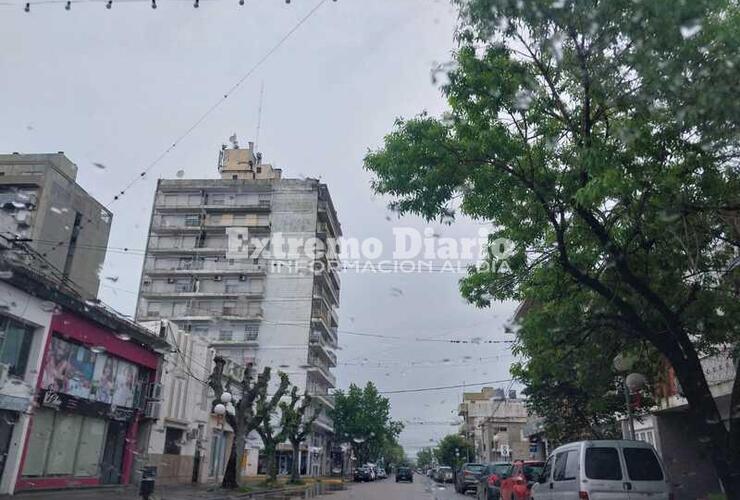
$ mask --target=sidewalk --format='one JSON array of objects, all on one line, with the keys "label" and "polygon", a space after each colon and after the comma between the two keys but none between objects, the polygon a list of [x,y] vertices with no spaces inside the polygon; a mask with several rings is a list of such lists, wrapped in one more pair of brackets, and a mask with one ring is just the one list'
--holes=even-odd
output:
[{"label": "sidewalk", "polygon": [[[279,490],[260,492],[249,492],[224,490],[213,485],[161,485],[156,487],[152,500],[243,500],[251,498],[267,500],[278,499],[305,498],[306,492],[304,487],[293,487],[286,490]],[[18,492],[14,496],[0,495],[0,500],[140,500],[138,493],[138,486],[108,486],[93,488],[56,490],[52,491],[40,491]],[[312,491],[310,495],[312,497],[320,492]]]}]

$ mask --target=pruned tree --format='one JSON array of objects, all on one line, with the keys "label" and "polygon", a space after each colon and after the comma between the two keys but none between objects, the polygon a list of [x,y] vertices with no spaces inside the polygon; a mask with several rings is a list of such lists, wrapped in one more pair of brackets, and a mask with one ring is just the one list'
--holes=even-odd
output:
[{"label": "pruned tree", "polygon": [[[274,410],[279,400],[275,401],[266,394],[271,376],[271,369],[268,365],[254,380],[253,364],[248,364],[243,371],[242,379],[239,383],[240,398],[233,401],[234,412],[226,412],[224,418],[234,431],[234,436],[222,483],[222,488],[233,489],[239,487],[240,471],[246,437],[260,425],[263,415]],[[221,403],[221,397],[225,392],[229,392],[229,383],[224,376],[224,367],[227,361],[222,357],[217,355],[214,359],[214,368],[208,380],[208,384],[215,393],[215,398],[212,403],[212,409]]]},{"label": "pruned tree", "polygon": [[274,394],[269,398],[264,398],[257,402],[257,412],[260,418],[255,430],[259,435],[263,443],[267,470],[267,482],[272,483],[276,481],[277,473],[276,453],[278,445],[286,440],[286,436],[284,428],[276,429],[273,425],[273,417],[278,406],[281,400],[286,394],[290,384],[288,376],[283,372],[279,372],[280,379],[280,383]]},{"label": "pruned tree", "polygon": [[292,462],[290,483],[300,483],[300,477],[299,460],[300,456],[300,445],[313,430],[313,424],[320,415],[321,411],[317,409],[307,416],[307,412],[312,405],[313,398],[306,393],[301,398],[298,393],[298,389],[295,385],[291,391],[289,402],[284,401],[280,403],[281,415],[281,425],[282,431],[292,447]]}]

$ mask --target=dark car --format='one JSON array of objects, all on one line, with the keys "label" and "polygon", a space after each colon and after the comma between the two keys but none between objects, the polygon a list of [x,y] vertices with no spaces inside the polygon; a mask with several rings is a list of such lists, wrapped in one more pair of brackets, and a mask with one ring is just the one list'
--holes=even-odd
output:
[{"label": "dark car", "polygon": [[501,481],[506,478],[511,468],[512,464],[508,462],[501,462],[487,465],[483,470],[480,475],[477,486],[477,500],[500,500],[500,489]]},{"label": "dark car", "polygon": [[412,470],[408,467],[397,467],[395,477],[396,482],[403,481],[413,482],[413,475]]},{"label": "dark car", "polygon": [[476,489],[479,477],[485,466],[484,464],[476,463],[464,463],[457,471],[455,475],[455,491],[459,493],[465,493],[469,490]]},{"label": "dark car", "polygon": [[353,477],[355,481],[359,481],[366,482],[372,480],[372,473],[369,467],[362,466],[355,469]]}]

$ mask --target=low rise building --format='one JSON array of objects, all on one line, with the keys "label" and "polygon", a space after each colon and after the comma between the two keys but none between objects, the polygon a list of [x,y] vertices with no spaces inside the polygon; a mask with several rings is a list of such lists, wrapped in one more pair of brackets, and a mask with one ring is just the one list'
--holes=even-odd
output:
[{"label": "low rise building", "polygon": [[479,392],[464,393],[462,402],[459,407],[458,415],[463,418],[461,433],[474,444],[476,452],[475,460],[485,463],[518,459],[531,459],[530,440],[524,436],[523,429],[527,422],[527,412],[525,401],[516,398],[516,391],[509,391],[507,395],[504,390],[485,387]]},{"label": "low rise building", "polygon": [[0,364],[0,401],[4,418],[0,424],[0,444],[4,449],[0,485],[3,494],[21,490],[52,489],[129,483],[135,475],[134,460],[144,443],[140,430],[156,403],[154,393],[161,356],[168,348],[167,341],[98,304],[86,300],[64,280],[57,281],[27,263],[28,259],[44,261],[34,256],[32,249],[15,249],[0,256],[0,289],[6,302],[0,310],[0,324],[3,330]]}]

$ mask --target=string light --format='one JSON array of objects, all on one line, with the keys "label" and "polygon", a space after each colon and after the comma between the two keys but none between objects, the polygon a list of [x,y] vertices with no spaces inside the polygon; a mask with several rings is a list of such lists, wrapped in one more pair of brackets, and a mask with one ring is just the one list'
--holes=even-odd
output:
[{"label": "string light", "polygon": [[71,2],[72,1],[68,0],[65,5],[65,10],[70,11],[71,9]]},{"label": "string light", "polygon": [[239,0],[239,2],[238,2],[240,6],[243,6],[245,4],[245,0]]},{"label": "string light", "polygon": [[30,3],[26,3],[24,9],[24,11],[28,13],[29,11],[30,13]]},{"label": "string light", "polygon": [[151,8],[153,9],[157,9],[157,7],[156,0],[152,0],[151,4]]},{"label": "string light", "polygon": [[112,0],[108,0],[106,4],[106,8],[109,9],[113,8],[112,7]]},{"label": "string light", "polygon": [[193,7],[197,9],[198,7],[199,9],[199,0],[195,0],[193,6]]}]

